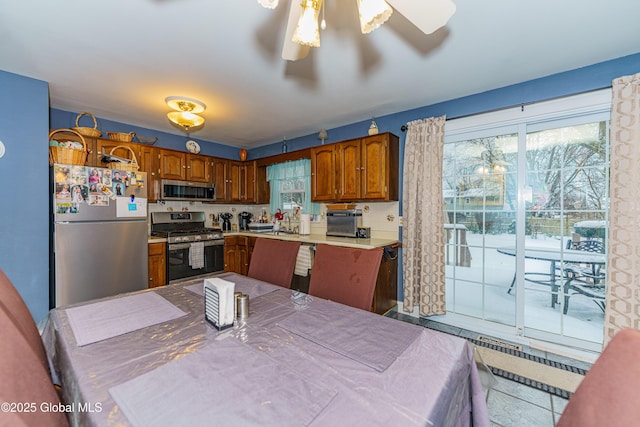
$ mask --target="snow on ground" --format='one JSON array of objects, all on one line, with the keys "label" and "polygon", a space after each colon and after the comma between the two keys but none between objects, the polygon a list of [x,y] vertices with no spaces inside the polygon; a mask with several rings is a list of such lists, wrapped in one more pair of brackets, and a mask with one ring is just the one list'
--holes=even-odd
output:
[{"label": "snow on ground", "polygon": [[[497,248],[516,247],[515,235],[509,234],[490,235],[474,234],[467,232],[467,239],[472,258],[470,267],[461,267],[447,266],[447,311],[453,312],[511,326],[515,326],[515,307],[516,301],[515,288],[509,295],[508,291],[514,276],[516,261],[515,257],[499,253]],[[551,286],[525,281],[525,303],[524,307],[525,329],[534,329],[560,335],[558,342],[562,342],[562,336],[598,343],[602,343],[604,313],[590,298],[580,295],[572,295],[569,301],[568,313],[563,316],[561,304],[551,307]],[[566,242],[556,236],[546,236],[538,235],[537,238],[526,236],[525,247],[530,248],[541,248],[559,252]],[[550,273],[550,262],[525,258],[525,272],[546,274]],[[548,279],[548,276],[535,276],[539,279]],[[453,281],[454,274],[456,286],[454,290]],[[558,300],[564,300],[560,294]]]}]

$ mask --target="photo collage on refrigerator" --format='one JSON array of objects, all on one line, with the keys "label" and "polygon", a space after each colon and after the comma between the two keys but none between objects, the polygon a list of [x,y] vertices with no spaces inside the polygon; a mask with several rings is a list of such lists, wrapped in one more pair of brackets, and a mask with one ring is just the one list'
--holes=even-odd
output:
[{"label": "photo collage on refrigerator", "polygon": [[55,212],[59,214],[74,214],[80,211],[82,204],[93,206],[109,206],[110,200],[115,200],[116,197],[125,195],[125,190],[129,185],[136,184],[137,180],[136,173],[113,169],[70,165],[56,164],[54,168],[55,203]]}]

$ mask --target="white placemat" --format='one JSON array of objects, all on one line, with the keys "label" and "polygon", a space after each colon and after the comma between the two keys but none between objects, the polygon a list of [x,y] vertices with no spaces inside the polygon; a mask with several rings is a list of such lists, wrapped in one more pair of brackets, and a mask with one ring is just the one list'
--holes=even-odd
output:
[{"label": "white placemat", "polygon": [[100,341],[150,326],[172,320],[183,316],[187,314],[153,291],[144,293],[117,298],[71,308],[65,310],[78,346],[82,346]]}]

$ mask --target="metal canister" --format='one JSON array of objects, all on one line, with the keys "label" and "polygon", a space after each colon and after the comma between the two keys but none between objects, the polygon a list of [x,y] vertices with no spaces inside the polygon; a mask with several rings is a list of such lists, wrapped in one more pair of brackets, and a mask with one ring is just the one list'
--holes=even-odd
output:
[{"label": "metal canister", "polygon": [[235,292],[234,293],[234,304],[235,312],[235,316],[236,318],[239,314],[238,298],[242,295],[242,292],[237,291]]},{"label": "metal canister", "polygon": [[246,319],[249,315],[249,297],[247,294],[243,294],[239,296],[238,295],[237,304],[237,317],[241,319]]}]

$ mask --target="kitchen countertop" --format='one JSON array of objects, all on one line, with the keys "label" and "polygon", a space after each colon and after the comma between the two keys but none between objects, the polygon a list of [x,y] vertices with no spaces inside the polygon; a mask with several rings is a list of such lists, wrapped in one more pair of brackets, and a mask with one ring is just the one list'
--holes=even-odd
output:
[{"label": "kitchen countertop", "polygon": [[168,240],[164,237],[150,236],[148,238],[148,244],[157,243],[166,243],[167,241]]},{"label": "kitchen countertop", "polygon": [[268,233],[246,232],[225,232],[224,236],[250,236],[284,240],[297,241],[310,244],[327,244],[332,245],[370,249],[372,248],[390,246],[398,244],[398,239],[378,238],[363,239],[357,238],[339,237],[335,237],[318,234],[303,235],[279,233],[278,235],[274,235],[272,232]]}]

